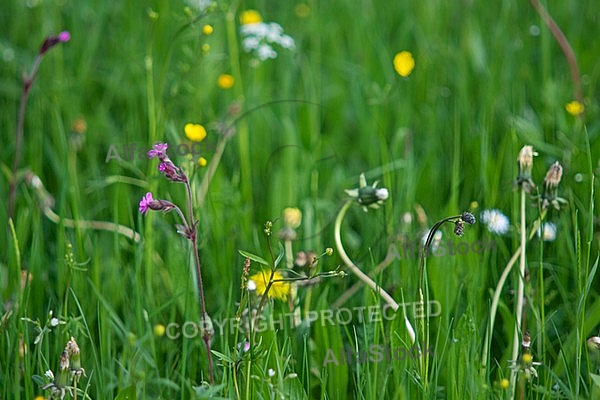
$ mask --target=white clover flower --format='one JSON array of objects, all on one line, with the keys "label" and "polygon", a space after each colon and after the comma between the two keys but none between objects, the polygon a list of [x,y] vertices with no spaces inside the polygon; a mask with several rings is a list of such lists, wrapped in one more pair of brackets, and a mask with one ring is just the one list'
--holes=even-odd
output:
[{"label": "white clover flower", "polygon": [[58,326],[60,321],[58,320],[60,319],[53,317],[55,318],[51,318],[50,322],[50,326],[53,327],[54,327]]},{"label": "white clover flower", "polygon": [[492,209],[488,210],[484,210],[481,215],[481,220],[486,226],[489,231],[496,234],[504,234],[508,232],[510,223],[508,217],[501,212],[500,210],[496,209]]},{"label": "white clover flower", "polygon": [[556,235],[557,229],[555,224],[551,222],[547,222],[543,224],[543,233],[541,232],[541,228],[538,228],[537,233],[538,237],[540,237],[541,236],[544,241],[552,242],[556,239]]}]

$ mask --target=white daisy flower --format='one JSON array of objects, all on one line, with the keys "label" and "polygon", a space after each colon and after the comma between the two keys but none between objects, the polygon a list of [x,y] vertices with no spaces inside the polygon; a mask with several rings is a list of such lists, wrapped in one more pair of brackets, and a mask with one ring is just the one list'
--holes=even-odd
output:
[{"label": "white daisy flower", "polygon": [[486,226],[489,231],[493,233],[502,235],[508,232],[510,225],[509,218],[500,211],[501,210],[495,209],[488,210],[484,210],[481,214],[481,220]]}]

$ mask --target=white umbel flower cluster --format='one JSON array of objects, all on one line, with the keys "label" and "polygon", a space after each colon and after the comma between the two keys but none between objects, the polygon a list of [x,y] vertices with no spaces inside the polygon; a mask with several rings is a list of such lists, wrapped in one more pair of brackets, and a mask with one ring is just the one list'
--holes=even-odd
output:
[{"label": "white umbel flower cluster", "polygon": [[263,61],[277,58],[278,54],[273,45],[277,45],[284,49],[291,50],[295,48],[295,43],[293,38],[283,32],[283,28],[279,24],[275,23],[255,22],[257,23],[246,24],[241,26],[240,31],[242,38],[242,47],[245,52],[254,55],[258,60]]}]

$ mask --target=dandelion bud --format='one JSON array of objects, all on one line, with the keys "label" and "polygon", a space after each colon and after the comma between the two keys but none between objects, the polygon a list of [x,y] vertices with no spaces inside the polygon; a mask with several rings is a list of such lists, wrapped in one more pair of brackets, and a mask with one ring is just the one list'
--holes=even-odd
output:
[{"label": "dandelion bud", "polygon": [[557,161],[551,165],[548,171],[544,180],[544,183],[547,189],[551,190],[556,188],[561,180],[563,169],[559,162]]},{"label": "dandelion bud", "polygon": [[69,384],[69,355],[67,351],[68,350],[64,350],[61,355],[59,363],[59,369],[58,374],[55,381],[55,385],[62,388]]},{"label": "dandelion bud", "polygon": [[531,193],[535,187],[535,185],[531,178],[531,173],[533,161],[533,156],[539,155],[533,151],[533,147],[529,145],[525,145],[521,150],[517,159],[519,166],[519,173],[516,182],[516,184],[522,188],[526,193]]},{"label": "dandelion bud", "polygon": [[531,176],[531,172],[533,161],[533,156],[537,156],[539,154],[533,151],[533,147],[530,145],[525,145],[519,152],[518,160],[520,171],[520,175],[524,175]]}]

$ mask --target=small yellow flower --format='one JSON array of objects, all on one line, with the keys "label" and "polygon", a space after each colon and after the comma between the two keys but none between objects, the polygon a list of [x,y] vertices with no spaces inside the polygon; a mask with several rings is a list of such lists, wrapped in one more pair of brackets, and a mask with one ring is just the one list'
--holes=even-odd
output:
[{"label": "small yellow flower", "polygon": [[220,74],[217,80],[217,84],[220,88],[225,89],[230,89],[234,84],[234,79],[232,75],[228,74]]},{"label": "small yellow flower", "polygon": [[202,33],[207,36],[212,34],[214,30],[213,26],[212,26],[208,24],[204,25],[202,29]]},{"label": "small yellow flower", "polygon": [[407,51],[401,51],[395,55],[393,62],[394,68],[397,73],[402,77],[406,77],[411,74],[415,66],[415,61],[411,53]]},{"label": "small yellow flower", "polygon": [[565,108],[568,113],[574,116],[577,116],[583,113],[585,108],[583,104],[576,100],[573,100],[565,105]]},{"label": "small yellow flower", "polygon": [[[278,282],[273,282],[268,293],[268,297],[285,301],[290,291],[290,285],[288,282],[280,281],[279,280],[283,279],[283,275],[277,270],[273,275],[273,280]],[[271,273],[269,270],[264,270],[249,277],[249,281],[253,281],[255,285],[257,294],[262,296],[265,292]]]},{"label": "small yellow flower", "polygon": [[298,208],[285,208],[283,211],[283,222],[285,226],[290,228],[295,229],[299,227],[301,223],[302,213]]},{"label": "small yellow flower", "polygon": [[35,397],[34,400],[46,400],[46,398],[42,396],[39,396],[39,395]]},{"label": "small yellow flower", "polygon": [[154,335],[158,337],[162,337],[165,334],[166,330],[165,326],[161,324],[156,324],[153,328]]},{"label": "small yellow flower", "polygon": [[203,140],[207,135],[206,129],[202,125],[198,124],[187,123],[184,127],[184,131],[187,138],[192,141],[199,142]]},{"label": "small yellow flower", "polygon": [[295,6],[294,10],[296,15],[300,18],[304,18],[310,15],[310,7],[305,3],[299,3]]},{"label": "small yellow flower", "polygon": [[200,157],[198,160],[198,165],[202,167],[205,167],[207,165],[207,161],[204,157]]},{"label": "small yellow flower", "polygon": [[527,354],[523,354],[522,359],[525,364],[529,364],[530,363],[533,361],[533,358],[531,354],[525,353]]},{"label": "small yellow flower", "polygon": [[510,383],[508,379],[505,378],[500,381],[500,387],[503,389],[508,389]]},{"label": "small yellow flower", "polygon": [[259,12],[255,10],[251,9],[241,12],[240,17],[240,21],[241,25],[246,25],[258,23],[262,22],[262,18]]}]

